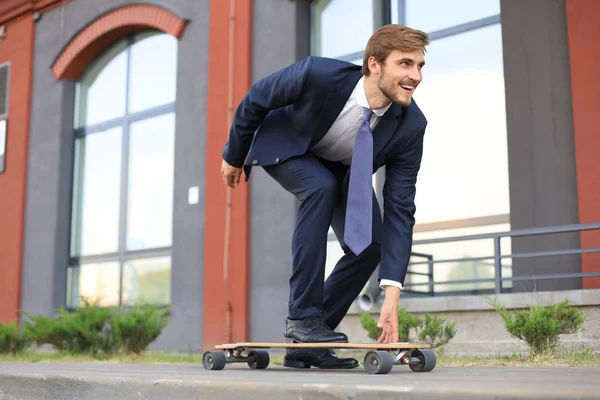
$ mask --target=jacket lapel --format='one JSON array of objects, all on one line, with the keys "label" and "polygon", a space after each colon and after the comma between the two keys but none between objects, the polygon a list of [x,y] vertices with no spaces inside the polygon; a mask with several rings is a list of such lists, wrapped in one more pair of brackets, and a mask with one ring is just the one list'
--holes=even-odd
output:
[{"label": "jacket lapel", "polygon": [[342,110],[358,81],[362,76],[359,70],[352,73],[345,79],[340,82],[336,87],[334,91],[329,93],[322,107],[322,111],[319,116],[316,125],[315,134],[312,141],[313,144],[318,142],[327,132]]},{"label": "jacket lapel", "polygon": [[383,116],[373,131],[373,144],[374,158],[379,154],[398,128],[403,114],[401,105],[393,104],[392,105]]},{"label": "jacket lapel", "polygon": [[[319,142],[327,132],[342,110],[361,76],[360,70],[353,72],[336,86],[335,90],[329,93],[322,107],[322,111],[319,116],[316,125],[315,134],[311,141],[311,146]],[[374,138],[374,158],[378,155],[391,138],[399,126],[403,113],[402,107],[397,104],[393,104],[384,115],[375,128],[373,132]]]}]

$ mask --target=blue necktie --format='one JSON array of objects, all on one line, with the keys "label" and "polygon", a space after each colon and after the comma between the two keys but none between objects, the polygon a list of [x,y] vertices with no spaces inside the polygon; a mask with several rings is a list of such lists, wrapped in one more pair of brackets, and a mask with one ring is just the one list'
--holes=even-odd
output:
[{"label": "blue necktie", "polygon": [[364,109],[364,120],[357,133],[350,170],[350,175],[345,218],[344,243],[357,255],[372,243],[372,195],[373,141],[372,132],[370,128],[370,121],[373,111],[369,109]]}]

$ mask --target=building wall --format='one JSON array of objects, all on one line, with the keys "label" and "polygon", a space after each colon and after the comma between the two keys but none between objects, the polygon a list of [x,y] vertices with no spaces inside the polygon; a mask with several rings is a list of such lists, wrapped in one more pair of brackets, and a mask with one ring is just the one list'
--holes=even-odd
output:
[{"label": "building wall", "polygon": [[210,5],[209,79],[208,94],[207,145],[205,165],[206,185],[205,229],[204,286],[204,335],[203,346],[207,348],[219,343],[246,340],[248,333],[249,215],[249,186],[244,183],[233,189],[226,187],[221,177],[222,151],[227,139],[234,110],[250,86],[250,76],[252,13],[252,0],[239,0],[233,3],[211,0]]},{"label": "building wall", "polygon": [[[511,228],[516,229],[578,223],[578,194],[574,145],[573,116],[571,105],[571,85],[565,4],[564,0],[533,0],[525,2],[516,2],[501,0],[501,13],[503,38],[509,165]],[[576,273],[581,271],[580,256],[559,256],[519,259],[513,260],[513,276],[558,273]],[[516,238],[512,240],[512,253],[575,248],[579,248],[579,235],[575,233]],[[576,289],[581,287],[581,279],[554,279],[535,281],[513,282],[513,290],[518,291],[565,289]]]},{"label": "building wall", "polygon": [[[207,2],[187,1],[174,1],[166,4],[179,11],[182,16],[190,19],[178,45],[178,65],[176,113],[175,166],[172,263],[171,275],[172,287],[171,294],[172,322],[156,342],[156,346],[170,349],[197,350],[203,341],[204,322],[202,317],[204,308],[204,262],[205,250],[203,243],[205,232],[205,208],[207,193],[204,189],[207,177],[202,172],[205,168],[207,132],[206,128],[208,95],[208,62],[209,22],[210,14]],[[188,188],[199,186],[199,202],[193,205],[188,204]]]},{"label": "building wall", "polygon": [[[597,158],[600,147],[600,135],[598,135],[600,100],[596,90],[600,87],[600,78],[597,72],[597,67],[600,63],[600,26],[597,21],[600,16],[600,2],[592,0],[566,0],[566,5],[573,104],[573,112],[578,195],[579,223],[600,222],[600,176]],[[582,271],[587,273],[592,272],[600,272],[600,253],[582,254]],[[585,248],[600,247],[600,231],[581,232],[581,246]],[[600,276],[583,278],[583,289],[600,288]]]},{"label": "building wall", "polygon": [[[257,341],[283,341],[284,321],[288,314],[289,280],[292,269],[291,241],[295,222],[297,204],[295,197],[286,191],[260,168],[254,168],[250,181],[250,258],[249,339]],[[309,5],[303,1],[285,2],[274,0],[253,0],[252,66],[252,80],[255,81],[290,64],[309,55]]]},{"label": "building wall", "polygon": [[[101,1],[78,0],[66,3],[43,14],[35,29],[32,112],[29,149],[25,229],[23,261],[22,308],[30,312],[51,315],[56,309],[65,305],[66,285],[66,268],[68,264],[73,147],[73,123],[74,83],[68,80],[56,80],[51,73],[50,67],[54,59],[73,36],[96,18],[109,10],[136,1],[112,0]],[[187,205],[188,186],[204,187],[206,127],[208,42],[209,38],[209,3],[203,1],[167,0],[160,3],[191,20],[179,43],[176,112],[176,128],[173,242],[172,257],[172,321],[156,344],[174,349],[189,350],[200,348],[203,338],[203,279],[205,190],[200,190],[199,203]]]},{"label": "building wall", "polygon": [[[172,322],[153,346],[171,350],[195,350],[228,340],[282,340],[289,290],[288,280],[291,273],[291,242],[297,202],[259,168],[254,168],[251,180],[232,191],[228,278],[223,274],[227,193],[220,176],[221,150],[226,140],[230,118],[229,95],[234,109],[253,81],[309,55],[309,1],[238,0],[234,11],[222,0],[162,0],[157,3],[190,20],[178,44],[175,168],[171,294]],[[7,37],[0,41],[0,63],[11,60],[9,124],[6,173],[0,175],[0,273],[0,323],[18,316],[18,309],[48,315],[65,305],[72,191],[74,82],[55,79],[49,66],[71,38],[96,18],[114,7],[137,3],[133,0],[73,0],[43,12],[37,23],[29,13],[7,23]],[[532,0],[523,4],[501,0],[504,50],[512,229],[600,221],[598,206],[600,195],[595,157],[598,146],[595,85],[594,61],[600,58],[597,47],[582,40],[600,41],[597,19],[600,5],[592,0]],[[573,272],[598,270],[598,255],[513,260],[514,275]],[[598,232],[522,239],[512,241],[513,252],[561,248],[598,247]],[[514,283],[515,290],[578,289],[581,279]],[[198,204],[188,204],[188,188],[200,187]],[[598,287],[598,280],[587,279],[583,287]],[[229,28],[235,28],[234,39],[229,42]],[[229,80],[230,64],[234,79]]]},{"label": "building wall", "polygon": [[32,16],[26,14],[5,24],[6,37],[0,40],[0,65],[9,62],[9,69],[7,131],[5,155],[5,172],[0,174],[0,322],[7,322],[17,317],[21,304],[20,291],[23,233],[23,220],[27,166],[31,89],[32,50],[34,29]]}]

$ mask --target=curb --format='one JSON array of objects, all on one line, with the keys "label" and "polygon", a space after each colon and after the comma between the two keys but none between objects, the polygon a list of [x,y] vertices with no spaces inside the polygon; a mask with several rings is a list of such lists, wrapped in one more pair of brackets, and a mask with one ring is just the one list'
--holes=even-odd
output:
[{"label": "curb", "polygon": [[0,400],[29,399],[27,400],[50,399],[73,400],[78,399],[103,400],[107,399],[166,400],[174,398],[179,400],[198,399],[293,400],[330,400],[334,399],[353,400],[374,400],[401,399],[416,400],[459,399],[463,400],[478,399],[562,399],[571,397],[581,399],[598,399],[597,394],[587,391],[568,394],[557,390],[537,391],[527,391],[511,389],[501,390],[440,388],[436,389],[422,386],[398,385],[358,385],[283,383],[275,383],[267,386],[262,382],[251,382],[208,380],[180,380],[174,379],[158,380],[123,378],[76,378],[63,376],[8,374],[0,374]]}]

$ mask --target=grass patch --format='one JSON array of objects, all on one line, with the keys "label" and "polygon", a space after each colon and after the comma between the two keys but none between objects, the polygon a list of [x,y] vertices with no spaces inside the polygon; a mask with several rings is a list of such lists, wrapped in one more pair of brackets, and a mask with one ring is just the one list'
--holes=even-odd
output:
[{"label": "grass patch", "polygon": [[438,358],[437,365],[463,367],[500,367],[504,366],[509,367],[581,367],[585,366],[592,367],[600,367],[600,354],[588,352],[578,353],[569,353],[558,351],[541,355],[530,356],[530,355],[515,354],[508,356],[468,356],[464,357],[448,356],[443,355]]},{"label": "grass patch", "polygon": [[178,363],[187,364],[202,363],[202,353],[174,353],[144,352],[139,355],[116,354],[108,357],[100,358],[82,354],[74,354],[67,352],[52,351],[46,352],[28,351],[18,354],[0,354],[0,362],[47,362],[70,363],[103,363],[140,364],[174,364]]},{"label": "grass patch", "polygon": [[[448,355],[441,351],[436,351],[437,359],[437,366],[470,367],[536,367],[540,366],[557,367],[568,367],[583,366],[600,367],[600,354],[588,350],[584,351],[572,351],[564,349],[558,349],[541,355],[532,356],[521,354],[515,354],[508,356],[460,356]],[[0,362],[32,362],[85,363],[155,364],[202,364],[202,353],[182,353],[144,352],[138,356],[132,355],[120,354],[102,359],[85,355],[74,355],[67,352],[45,351],[26,351],[20,354],[0,354]],[[357,358],[362,365],[365,352],[339,352],[340,356]],[[271,354],[271,365],[283,365],[283,356],[279,354]]]}]

